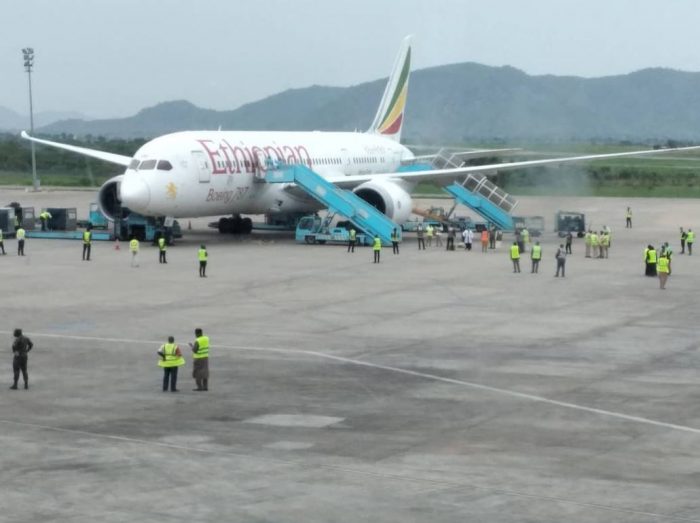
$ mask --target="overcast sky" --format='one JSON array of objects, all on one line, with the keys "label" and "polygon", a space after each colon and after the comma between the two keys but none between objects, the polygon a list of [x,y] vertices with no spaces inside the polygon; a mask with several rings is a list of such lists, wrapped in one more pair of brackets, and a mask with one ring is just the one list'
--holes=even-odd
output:
[{"label": "overcast sky", "polygon": [[0,105],[27,114],[27,87],[20,49],[33,45],[36,54],[34,80],[35,111],[78,111],[94,117],[127,116],[160,101],[185,99],[205,108],[230,109],[283,90],[317,84],[347,86],[387,76],[403,35],[413,34],[413,69],[469,61],[493,65],[511,65],[532,74],[576,75],[589,77],[626,73],[653,65],[700,72],[700,49],[697,44],[697,25],[700,20],[700,0],[354,0],[347,2],[324,0],[11,0],[0,3],[3,22],[0,40]]}]

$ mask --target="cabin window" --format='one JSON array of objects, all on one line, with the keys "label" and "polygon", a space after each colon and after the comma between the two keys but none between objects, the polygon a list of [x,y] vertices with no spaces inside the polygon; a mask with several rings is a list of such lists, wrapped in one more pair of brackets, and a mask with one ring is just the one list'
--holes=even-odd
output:
[{"label": "cabin window", "polygon": [[157,164],[157,168],[158,170],[169,171],[173,168],[170,162],[166,160],[159,160]]},{"label": "cabin window", "polygon": [[147,160],[142,162],[139,167],[139,170],[151,170],[155,168],[157,162],[158,161],[154,159],[152,160]]}]

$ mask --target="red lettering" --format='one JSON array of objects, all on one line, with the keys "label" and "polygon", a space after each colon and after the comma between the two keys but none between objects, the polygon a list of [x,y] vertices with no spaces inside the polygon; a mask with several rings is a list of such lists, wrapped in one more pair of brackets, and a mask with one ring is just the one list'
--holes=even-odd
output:
[{"label": "red lettering", "polygon": [[241,166],[245,167],[245,161],[246,157],[245,152],[242,148],[238,146],[234,147],[229,143],[225,140],[223,141],[227,146],[233,157],[232,164],[232,172],[241,173]]},{"label": "red lettering", "polygon": [[226,173],[226,167],[220,168],[217,162],[222,161],[218,150],[213,150],[208,147],[207,142],[212,143],[212,140],[197,140],[202,146],[205,150],[209,156],[212,164],[212,174],[221,174]]},{"label": "red lettering", "polygon": [[301,162],[304,163],[310,167],[312,166],[312,163],[311,158],[307,149],[303,146],[296,146],[295,149],[297,155]]},{"label": "red lettering", "polygon": [[283,152],[287,153],[286,159],[283,155],[282,158],[289,164],[299,163],[298,162],[298,160],[293,149],[289,146],[285,145],[281,147]]}]

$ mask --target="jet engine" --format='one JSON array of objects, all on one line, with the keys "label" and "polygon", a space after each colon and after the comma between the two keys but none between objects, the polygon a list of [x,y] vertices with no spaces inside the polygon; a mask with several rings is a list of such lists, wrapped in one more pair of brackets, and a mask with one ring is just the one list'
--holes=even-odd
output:
[{"label": "jet engine", "polygon": [[123,175],[118,175],[106,181],[99,190],[98,195],[98,203],[101,211],[108,219],[113,221],[117,216],[126,217],[129,212],[127,208],[122,207],[120,196],[120,185]]},{"label": "jet engine", "polygon": [[375,180],[361,184],[352,191],[358,196],[376,208],[397,224],[402,224],[408,219],[412,211],[412,199],[408,191],[402,186],[402,182],[398,180]]}]

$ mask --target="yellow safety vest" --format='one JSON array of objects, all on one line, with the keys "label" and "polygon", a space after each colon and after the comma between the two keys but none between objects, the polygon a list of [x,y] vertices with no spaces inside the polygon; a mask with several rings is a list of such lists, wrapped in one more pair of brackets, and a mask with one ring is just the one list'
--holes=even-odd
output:
[{"label": "yellow safety vest", "polygon": [[132,239],[130,242],[130,248],[131,252],[138,252],[139,248],[139,241],[136,239]]},{"label": "yellow safety vest", "polygon": [[659,273],[668,273],[669,271],[669,259],[664,256],[663,256],[658,259],[657,269]]},{"label": "yellow safety vest", "polygon": [[196,340],[198,347],[198,351],[193,354],[193,358],[198,359],[204,358],[208,358],[209,354],[209,336],[199,336]]},{"label": "yellow safety vest", "polygon": [[433,234],[434,229],[433,227],[429,225],[426,229],[427,236],[431,237]]},{"label": "yellow safety vest", "polygon": [[0,242],[4,241],[3,240],[3,232],[1,228],[0,230]]},{"label": "yellow safety vest", "polygon": [[84,231],[83,236],[83,240],[84,244],[90,244],[91,240],[91,232],[89,231]]},{"label": "yellow safety vest", "polygon": [[161,367],[175,367],[184,365],[185,361],[183,357],[176,354],[177,345],[175,344],[166,343],[161,347],[161,351],[165,357],[159,359],[158,364]]},{"label": "yellow safety vest", "polygon": [[633,217],[632,216],[632,212],[631,211],[627,211],[626,213],[626,217],[629,218]]},{"label": "yellow safety vest", "polygon": [[584,238],[585,244],[590,246],[591,244],[591,235],[590,233],[586,233]]},{"label": "yellow safety vest", "polygon": [[541,258],[541,246],[535,244],[532,248],[532,255],[531,253],[532,260],[540,260]]},{"label": "yellow safety vest", "polygon": [[686,241],[686,243],[693,243],[695,234],[693,231],[688,231]]},{"label": "yellow safety vest", "polygon": [[525,243],[529,243],[529,232],[527,229],[523,229],[521,232],[521,237],[523,242]]},{"label": "yellow safety vest", "polygon": [[647,254],[648,258],[647,259],[649,263],[657,263],[657,254],[655,249],[650,249]]},{"label": "yellow safety vest", "polygon": [[375,237],[374,239],[373,246],[373,250],[376,251],[380,251],[381,249],[381,240],[379,237]]},{"label": "yellow safety vest", "polygon": [[166,249],[166,242],[164,238],[162,237],[160,237],[158,241],[159,248],[161,251],[165,251]]},{"label": "yellow safety vest", "polygon": [[207,261],[207,253],[206,249],[201,249],[201,247],[198,251],[198,257],[199,261]]},{"label": "yellow safety vest", "polygon": [[355,241],[356,239],[356,231],[355,229],[351,229],[349,233],[349,236],[351,241]]},{"label": "yellow safety vest", "polygon": [[23,228],[19,228],[16,232],[16,239],[20,240],[24,240],[26,235],[25,231]]},{"label": "yellow safety vest", "polygon": [[510,248],[511,259],[514,260],[519,260],[520,256],[520,254],[519,247],[516,245],[512,245]]},{"label": "yellow safety vest", "polygon": [[397,231],[397,233],[393,233],[392,231],[391,238],[392,242],[398,242],[399,240],[399,236]]},{"label": "yellow safety vest", "polygon": [[598,240],[598,236],[596,234],[592,234],[590,238],[590,239],[591,246],[598,246],[599,242]]}]

